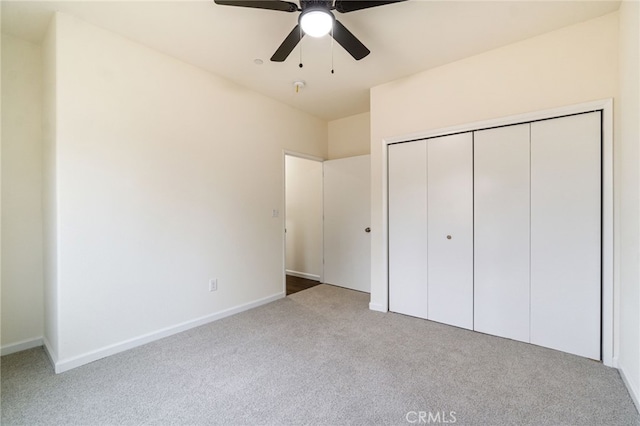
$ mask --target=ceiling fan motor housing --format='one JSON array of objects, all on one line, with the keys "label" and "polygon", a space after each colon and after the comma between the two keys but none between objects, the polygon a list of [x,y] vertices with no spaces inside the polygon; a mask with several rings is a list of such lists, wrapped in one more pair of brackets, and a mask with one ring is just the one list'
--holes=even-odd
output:
[{"label": "ceiling fan motor housing", "polygon": [[333,0],[300,0],[300,5],[303,12],[309,8],[313,8],[320,9],[328,11],[332,9],[333,4]]}]

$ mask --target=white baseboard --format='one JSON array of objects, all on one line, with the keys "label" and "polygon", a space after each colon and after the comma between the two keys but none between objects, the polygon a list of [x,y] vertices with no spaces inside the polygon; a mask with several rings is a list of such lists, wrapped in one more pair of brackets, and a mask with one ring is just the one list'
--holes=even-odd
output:
[{"label": "white baseboard", "polygon": [[55,373],[61,373],[76,368],[89,363],[157,340],[224,318],[277,300],[285,297],[284,291],[271,296],[205,316],[162,329],[118,343],[101,348],[75,357],[59,360],[54,359],[51,353],[49,355],[54,365]]},{"label": "white baseboard", "polygon": [[623,381],[636,407],[636,409],[640,414],[640,389],[634,389],[633,385],[628,379],[625,373],[623,368],[617,368]]},{"label": "white baseboard", "polygon": [[52,366],[54,366],[54,370],[55,370],[55,366],[58,362],[57,358],[57,354],[54,352],[52,347],[46,336],[43,339],[43,345],[45,352],[47,355]]},{"label": "white baseboard", "polygon": [[369,309],[374,311],[383,312],[385,313],[389,311],[383,305],[371,302],[370,304],[369,302]]},{"label": "white baseboard", "polygon": [[287,268],[286,273],[286,275],[289,275],[301,278],[304,278],[316,281],[320,281],[320,276],[318,275],[307,273],[289,270]]},{"label": "white baseboard", "polygon": [[38,347],[43,345],[43,340],[42,336],[37,338],[29,339],[14,343],[3,346],[0,349],[0,355],[2,356],[11,354],[33,348]]}]

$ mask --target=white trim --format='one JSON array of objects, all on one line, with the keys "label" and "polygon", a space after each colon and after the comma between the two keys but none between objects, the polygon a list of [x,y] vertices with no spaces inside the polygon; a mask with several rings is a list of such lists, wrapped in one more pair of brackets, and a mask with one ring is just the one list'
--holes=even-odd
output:
[{"label": "white trim", "polygon": [[370,304],[369,302],[369,309],[375,311],[386,313],[388,312],[388,310],[384,305],[376,303],[371,302]]},{"label": "white trim", "polygon": [[320,280],[320,276],[319,275],[301,272],[289,270],[287,268],[286,273],[288,275],[294,276],[296,277],[308,279],[321,282]]},{"label": "white trim", "polygon": [[287,150],[283,150],[283,152],[284,156],[288,155],[291,156],[310,160],[320,162],[324,162],[325,160],[324,158],[316,156],[298,152]]},{"label": "white trim", "polygon": [[526,123],[534,121],[560,117],[562,116],[612,108],[613,102],[611,98],[579,104],[509,116],[493,119],[464,124],[409,134],[391,137],[383,139],[383,146],[394,143],[411,141],[458,133],[481,130],[489,128],[509,125]]},{"label": "white trim", "polygon": [[388,192],[387,146],[394,143],[405,142],[464,132],[475,131],[493,127],[517,124],[581,113],[602,110],[602,128],[603,164],[602,177],[603,183],[602,242],[602,360],[605,366],[614,366],[614,334],[617,334],[618,321],[615,321],[614,304],[614,275],[613,270],[614,266],[613,247],[614,242],[613,221],[613,99],[609,98],[579,104],[482,121],[387,138],[382,140],[382,199],[383,203],[382,244],[384,263],[384,273],[387,283],[387,294],[383,304],[377,305],[384,311],[388,310]]},{"label": "white trim", "polygon": [[37,337],[39,338],[28,339],[14,343],[3,346],[0,349],[0,355],[3,356],[34,348],[38,347],[43,345],[43,337]]},{"label": "white trim", "polygon": [[61,373],[103,358],[164,338],[190,329],[204,325],[209,323],[272,302],[285,297],[285,293],[282,292],[251,302],[198,318],[146,334],[90,352],[70,358],[57,360],[47,344],[47,351],[54,365],[55,373]]},{"label": "white trim", "polygon": [[55,371],[55,365],[57,364],[58,360],[57,356],[53,350],[50,343],[46,337],[47,336],[43,337],[43,345],[45,352],[47,355],[51,364],[54,368]]},{"label": "white trim", "polygon": [[612,362],[612,367],[618,369],[619,369],[619,367],[618,356],[614,356]]},{"label": "white trim", "polygon": [[623,381],[636,407],[636,409],[640,414],[640,390],[634,389],[628,379],[623,369],[619,368],[618,370]]},{"label": "white trim", "polygon": [[618,321],[614,320],[614,218],[613,145],[613,99],[602,100],[602,121],[602,242],[602,263],[601,267],[602,281],[602,360],[604,364],[610,367],[614,366],[614,338],[615,331]]}]

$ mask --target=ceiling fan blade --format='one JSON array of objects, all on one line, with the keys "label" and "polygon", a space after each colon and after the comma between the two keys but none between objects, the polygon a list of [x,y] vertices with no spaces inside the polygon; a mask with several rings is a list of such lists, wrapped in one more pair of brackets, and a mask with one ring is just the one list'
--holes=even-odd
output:
[{"label": "ceiling fan blade", "polygon": [[383,0],[379,1],[351,0],[336,0],[335,5],[335,10],[341,13],[346,13],[359,10],[375,7],[381,6],[389,4],[401,2],[407,0]]},{"label": "ceiling fan blade", "polygon": [[286,60],[286,59],[302,38],[305,35],[298,24],[294,28],[285,39],[273,55],[270,60],[276,62],[282,62]]},{"label": "ceiling fan blade", "polygon": [[369,49],[362,44],[346,27],[337,20],[335,20],[332,34],[334,39],[349,53],[357,60],[359,60],[365,57],[370,53]]},{"label": "ceiling fan blade", "polygon": [[298,6],[295,4],[290,2],[275,0],[214,0],[215,4],[221,5],[243,7],[263,9],[290,12],[294,12],[298,11]]}]

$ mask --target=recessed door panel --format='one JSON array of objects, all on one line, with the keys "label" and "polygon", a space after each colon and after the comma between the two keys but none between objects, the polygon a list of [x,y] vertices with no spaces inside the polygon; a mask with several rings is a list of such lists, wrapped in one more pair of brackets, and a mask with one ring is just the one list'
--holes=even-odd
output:
[{"label": "recessed door panel", "polygon": [[389,309],[395,312],[427,319],[427,198],[426,187],[427,173],[426,140],[392,145],[388,146],[388,192],[389,218]]},{"label": "recessed door panel", "polygon": [[428,319],[468,329],[473,329],[473,203],[472,148],[473,144],[471,132],[430,139],[427,144],[427,188],[428,292]]},{"label": "recessed door panel", "polygon": [[529,134],[530,124],[523,124],[474,132],[474,329],[481,332],[522,341],[529,342],[529,257],[530,207]]}]

